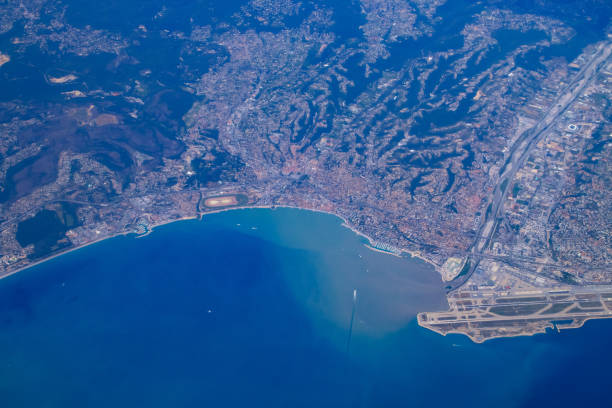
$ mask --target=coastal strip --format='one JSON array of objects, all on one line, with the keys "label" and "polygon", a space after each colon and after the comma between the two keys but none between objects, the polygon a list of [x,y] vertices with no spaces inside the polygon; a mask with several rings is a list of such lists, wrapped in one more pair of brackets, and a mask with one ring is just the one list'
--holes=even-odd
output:
[{"label": "coastal strip", "polygon": [[[359,236],[364,238],[367,242],[366,247],[371,250],[389,255],[401,257],[404,252],[412,257],[418,258],[431,265],[437,270],[438,266],[418,253],[402,249],[400,254],[384,251],[375,247],[376,240],[373,239],[350,225],[348,221],[342,216],[333,212],[319,209],[302,207],[289,205],[257,205],[231,206],[217,207],[205,207],[204,212],[200,207],[194,214],[178,218],[166,220],[149,225],[146,233],[138,235],[136,237],[143,237],[153,232],[155,228],[177,222],[197,219],[201,219],[208,215],[231,211],[255,209],[266,209],[273,210],[277,208],[284,208],[293,209],[331,215],[341,220],[341,225]],[[58,257],[100,242],[117,237],[135,234],[134,231],[122,231],[115,233],[106,235],[92,241],[60,250],[43,258],[36,260],[12,270],[6,271],[0,275],[0,280]],[[204,201],[211,199],[218,199],[223,196],[212,196],[204,199]]]}]

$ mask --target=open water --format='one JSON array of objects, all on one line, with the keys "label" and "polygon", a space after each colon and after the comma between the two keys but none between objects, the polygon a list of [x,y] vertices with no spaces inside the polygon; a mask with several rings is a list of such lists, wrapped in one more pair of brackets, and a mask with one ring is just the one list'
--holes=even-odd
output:
[{"label": "open water", "polygon": [[[147,237],[118,237],[75,251],[0,281],[0,407],[26,407],[390,407],[451,406],[456,407],[609,406],[612,321],[589,321],[583,329],[475,344],[460,334],[444,337],[417,326],[414,316],[417,311],[446,308],[442,282],[430,266],[417,259],[402,259],[367,249],[362,238],[343,226],[337,217],[293,209],[246,209],[205,216],[202,221],[185,221],[160,227]],[[353,303],[355,307],[352,338],[346,350]]]}]

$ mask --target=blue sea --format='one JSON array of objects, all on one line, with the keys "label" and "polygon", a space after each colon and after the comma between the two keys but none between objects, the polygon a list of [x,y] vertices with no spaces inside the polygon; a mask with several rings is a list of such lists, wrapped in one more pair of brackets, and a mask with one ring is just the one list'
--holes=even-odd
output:
[{"label": "blue sea", "polygon": [[[417,326],[414,313],[447,307],[442,282],[430,266],[415,258],[401,258],[373,251],[364,246],[364,239],[343,226],[341,220],[331,215],[292,209],[250,209],[224,212],[160,227],[145,237],[121,236],[61,256],[0,281],[0,407],[392,407],[451,406],[455,407],[610,406],[612,321],[590,321],[580,329],[475,344],[462,335],[442,336]],[[349,337],[353,307],[354,319]]]}]

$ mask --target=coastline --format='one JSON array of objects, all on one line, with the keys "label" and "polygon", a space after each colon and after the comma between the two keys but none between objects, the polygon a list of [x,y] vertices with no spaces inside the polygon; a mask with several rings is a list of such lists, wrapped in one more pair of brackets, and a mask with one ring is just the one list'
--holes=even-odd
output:
[{"label": "coastline", "polygon": [[350,225],[346,219],[342,216],[333,212],[323,210],[287,205],[268,205],[266,206],[248,206],[224,208],[207,212],[200,213],[200,217],[203,217],[208,214],[212,214],[227,211],[245,209],[265,209],[288,208],[324,214],[328,214],[338,218],[342,221],[341,226],[347,228],[357,235],[367,240],[367,244],[363,244],[370,250],[388,255],[396,256],[401,258],[404,253],[421,260],[432,266],[436,272],[441,275],[436,264],[422,256],[420,253],[400,248],[400,254],[397,254],[378,249],[373,244],[375,240]]},{"label": "coastline", "polygon": [[[437,265],[417,253],[402,249],[400,254],[396,254],[380,250],[373,246],[373,239],[350,225],[344,217],[330,211],[287,205],[249,205],[245,206],[238,206],[215,209],[210,211],[200,212],[193,215],[164,221],[151,225],[146,233],[137,236],[134,238],[141,238],[150,234],[155,228],[173,223],[178,222],[196,219],[203,219],[206,215],[232,211],[254,209],[268,209],[273,210],[277,208],[287,208],[324,214],[328,214],[338,218],[342,221],[341,225],[367,240],[367,244],[363,244],[370,250],[394,256],[401,257],[401,254],[406,253],[425,262],[433,267],[435,271],[439,274]],[[65,249],[16,269],[0,275],[0,280],[8,277],[66,254],[109,239],[134,233],[130,231],[123,231],[99,238],[93,241]]]},{"label": "coastline", "polygon": [[[421,260],[432,266],[437,273],[439,273],[438,268],[435,264],[418,254],[404,249],[400,249],[400,253],[395,253],[382,250],[377,248],[371,244],[375,241],[370,237],[360,231],[349,225],[345,218],[337,214],[330,211],[286,205],[251,205],[249,206],[242,206],[221,208],[203,212],[199,212],[193,215],[167,220],[151,225],[146,233],[134,236],[134,238],[142,238],[152,233],[156,228],[178,222],[192,220],[203,220],[205,216],[215,214],[232,211],[255,209],[264,209],[273,210],[277,208],[285,208],[331,215],[341,220],[341,226],[350,230],[368,242],[362,244],[369,249],[376,252],[401,258],[404,253]],[[563,330],[576,329],[582,327],[588,320],[605,319],[605,317],[591,316],[577,321],[574,326],[557,327],[551,322],[538,331],[530,332],[507,334],[501,334],[483,338],[475,338],[466,332],[456,331],[442,332],[422,325],[417,318],[417,325],[424,329],[432,331],[445,337],[449,334],[458,334],[463,335],[470,339],[473,343],[480,344],[493,339],[500,338],[529,337],[539,334],[546,334],[547,330],[556,328],[559,331]],[[131,231],[125,231],[101,237],[93,241],[89,242],[60,251],[49,256],[38,260],[9,272],[0,276],[0,280],[14,275],[18,273],[69,253],[116,237],[129,235],[135,233]]]},{"label": "coastline", "polygon": [[395,256],[399,258],[401,258],[401,253],[402,255],[403,251],[398,254],[399,253],[396,253],[392,252],[377,248],[367,243],[364,243],[364,246],[373,251],[389,255]]},{"label": "coastline", "polygon": [[424,329],[432,331],[441,336],[446,337],[450,334],[455,334],[462,335],[466,337],[472,342],[476,344],[482,344],[490,340],[501,338],[529,337],[535,336],[537,334],[546,334],[546,329],[554,327],[551,322],[549,326],[544,327],[543,331],[539,331],[528,333],[519,333],[503,335],[497,335],[481,339],[476,339],[471,335],[465,332],[457,331],[452,331],[444,332],[428,327],[422,325],[417,319],[418,326]]},{"label": "coastline", "polygon": [[[4,274],[0,275],[0,280],[16,274],[23,271],[51,260],[74,251],[76,251],[101,242],[107,240],[121,236],[125,236],[134,233],[130,231],[123,231],[125,232],[120,232],[106,236],[101,237],[93,241],[76,246],[71,247],[64,250],[61,250],[47,257],[34,261],[29,264],[8,272]],[[145,234],[138,236],[139,238],[148,234],[156,227],[157,227],[175,222],[183,221],[197,218],[197,215],[192,217],[184,217],[174,220],[165,221],[161,223],[153,225],[149,231]]]},{"label": "coastline", "polygon": [[531,332],[502,334],[492,336],[481,339],[477,339],[465,332],[453,330],[447,332],[443,332],[430,327],[423,326],[417,317],[417,322],[418,326],[436,333],[445,337],[449,334],[457,334],[465,336],[471,341],[476,344],[482,344],[490,340],[504,338],[528,337],[532,337],[538,334],[546,334],[548,329],[555,329],[559,332],[566,330],[578,329],[583,327],[586,322],[590,320],[608,320],[611,318],[604,316],[588,316],[578,320],[573,326],[567,326],[559,327],[558,325],[554,325],[551,321],[540,330]]}]

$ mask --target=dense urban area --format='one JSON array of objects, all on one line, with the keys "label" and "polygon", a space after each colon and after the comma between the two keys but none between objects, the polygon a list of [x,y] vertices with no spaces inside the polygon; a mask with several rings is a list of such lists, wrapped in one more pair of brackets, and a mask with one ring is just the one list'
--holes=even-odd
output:
[{"label": "dense urban area", "polygon": [[[416,256],[434,265],[448,289],[449,310],[419,313],[419,324],[441,333],[464,333],[475,341],[542,332],[549,328],[580,327],[587,319],[612,317],[612,31],[609,19],[611,7],[606,1],[585,2],[584,10],[545,1],[524,9],[521,2],[484,2],[429,0],[362,0],[340,13],[332,1],[252,0],[224,14],[203,6],[201,14],[178,20],[174,10],[155,0],[135,15],[118,16],[110,6],[93,17],[73,4],[67,7],[59,0],[0,1],[0,276],[7,275],[65,251],[123,233],[145,234],[160,224],[230,208],[290,206],[333,213],[344,219],[346,225],[369,237],[371,246],[401,256]],[[600,20],[584,18],[585,9]]]}]

